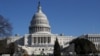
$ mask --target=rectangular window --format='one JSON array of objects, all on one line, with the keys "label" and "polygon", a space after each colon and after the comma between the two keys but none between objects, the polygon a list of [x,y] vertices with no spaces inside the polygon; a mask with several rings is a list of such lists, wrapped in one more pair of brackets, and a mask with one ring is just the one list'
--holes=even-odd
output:
[{"label": "rectangular window", "polygon": [[40,43],[40,37],[38,37],[38,43]]},{"label": "rectangular window", "polygon": [[46,43],[46,37],[44,37],[44,43]]}]

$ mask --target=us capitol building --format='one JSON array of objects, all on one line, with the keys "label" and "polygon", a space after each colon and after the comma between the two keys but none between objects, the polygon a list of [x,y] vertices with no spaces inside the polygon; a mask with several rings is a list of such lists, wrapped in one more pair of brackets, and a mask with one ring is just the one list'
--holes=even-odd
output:
[{"label": "us capitol building", "polygon": [[7,42],[8,44],[12,42],[13,42],[17,43],[19,47],[21,47],[27,51],[29,55],[35,54],[36,55],[43,53],[43,54],[47,55],[48,54],[52,54],[53,52],[54,43],[56,39],[57,38],[60,45],[60,46],[64,47],[68,45],[64,45],[76,37],[70,36],[64,36],[63,34],[57,35],[59,34],[52,34],[51,32],[51,28],[49,24],[49,22],[46,15],[43,13],[42,8],[39,1],[38,5],[37,10],[37,11],[33,16],[31,22],[30,23],[29,30],[29,34],[25,34],[24,36],[18,36],[18,35],[10,37]]},{"label": "us capitol building", "polygon": [[[70,36],[66,36],[62,34],[52,34],[51,32],[51,28],[49,24],[49,22],[46,15],[43,13],[42,8],[40,4],[40,1],[38,4],[37,11],[33,16],[31,22],[30,23],[29,30],[29,34],[25,34],[24,36],[15,35],[17,36],[11,36],[7,41],[8,44],[12,42],[14,42],[18,44],[18,46],[26,50],[28,53],[30,55],[35,54],[33,55],[43,54],[47,55],[48,54],[53,54],[54,44],[54,43],[56,39],[57,38],[60,45],[60,46],[65,47],[69,45],[65,43],[68,43],[72,40],[76,38],[77,37]],[[89,34],[80,36],[78,37],[82,37],[88,39],[94,43],[94,44],[98,47],[96,48],[100,50],[100,43],[99,45],[100,41],[99,42],[100,38],[100,34]],[[95,41],[92,39],[97,39]]]}]

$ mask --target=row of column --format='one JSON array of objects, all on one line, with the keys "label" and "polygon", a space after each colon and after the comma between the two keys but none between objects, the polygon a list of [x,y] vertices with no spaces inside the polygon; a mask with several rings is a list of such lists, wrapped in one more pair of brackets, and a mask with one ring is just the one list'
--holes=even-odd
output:
[{"label": "row of column", "polygon": [[51,38],[49,37],[33,37],[33,41],[32,39],[33,44],[37,44],[35,43],[39,44],[43,44],[50,43],[51,42]]},{"label": "row of column", "polygon": [[35,32],[42,31],[49,31],[50,33],[50,29],[47,27],[34,27],[33,31]]},{"label": "row of column", "polygon": [[91,41],[95,42],[99,42],[100,40],[100,38],[98,37],[89,37],[88,39]]}]

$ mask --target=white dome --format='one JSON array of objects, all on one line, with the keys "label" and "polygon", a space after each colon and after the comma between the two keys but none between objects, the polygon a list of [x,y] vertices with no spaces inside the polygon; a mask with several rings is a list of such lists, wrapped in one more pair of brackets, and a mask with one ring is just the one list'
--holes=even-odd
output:
[{"label": "white dome", "polygon": [[33,17],[31,23],[31,25],[38,24],[48,24],[49,26],[49,23],[45,14],[43,13],[41,13],[37,12]]},{"label": "white dome", "polygon": [[47,21],[47,19],[46,15],[42,12],[40,12],[42,13],[38,12],[32,17],[34,18],[41,19],[39,18],[44,19],[46,19]]},{"label": "white dome", "polygon": [[34,33],[39,32],[37,33],[42,32],[50,32],[50,27],[47,17],[42,11],[40,4],[39,2],[38,9],[38,10],[35,14],[32,19],[31,24],[29,28],[29,32],[32,33]]}]

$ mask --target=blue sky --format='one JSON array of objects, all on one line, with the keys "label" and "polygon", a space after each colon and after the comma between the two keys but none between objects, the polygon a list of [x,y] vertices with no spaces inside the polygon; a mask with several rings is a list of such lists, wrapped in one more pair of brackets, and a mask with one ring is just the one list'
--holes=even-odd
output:
[{"label": "blue sky", "polygon": [[[66,35],[78,36],[84,34],[100,33],[100,0],[41,0],[41,4],[43,12],[47,15],[49,22],[51,26],[51,29],[52,33],[58,34],[63,33]],[[38,0],[0,0],[0,14],[4,16],[5,18],[10,19],[8,20],[12,23],[13,29],[13,35],[16,34],[18,34],[23,35],[28,33],[28,28],[30,24],[30,22],[32,18],[32,17],[37,10],[37,8]]]}]

